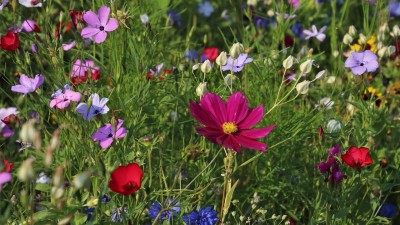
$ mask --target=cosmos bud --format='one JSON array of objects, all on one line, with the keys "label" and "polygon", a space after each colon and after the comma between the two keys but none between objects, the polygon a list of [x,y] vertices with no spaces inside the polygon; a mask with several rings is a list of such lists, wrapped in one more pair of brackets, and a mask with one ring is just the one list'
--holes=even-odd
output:
[{"label": "cosmos bud", "polygon": [[230,55],[233,59],[237,59],[238,58],[240,54],[244,53],[244,48],[242,44],[240,43],[234,43],[230,49],[229,53]]}]

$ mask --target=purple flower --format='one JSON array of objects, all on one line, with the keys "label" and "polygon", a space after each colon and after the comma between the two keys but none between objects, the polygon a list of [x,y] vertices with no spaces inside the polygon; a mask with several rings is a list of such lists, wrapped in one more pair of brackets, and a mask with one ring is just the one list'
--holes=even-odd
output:
[{"label": "purple flower", "polygon": [[315,25],[312,25],[312,31],[308,30],[303,30],[303,32],[306,36],[305,39],[307,40],[313,37],[317,38],[320,42],[325,41],[323,40],[327,37],[326,36],[323,32],[326,30],[327,26],[323,26],[318,32],[318,30]]},{"label": "purple flower", "polygon": [[385,202],[381,205],[381,206],[379,210],[378,215],[389,218],[393,218],[398,210],[396,205],[391,203]]},{"label": "purple flower", "polygon": [[378,57],[372,51],[368,50],[367,50],[363,52],[353,52],[351,56],[345,61],[345,67],[347,68],[351,68],[353,74],[356,75],[361,75],[366,72],[374,72],[379,68]]},{"label": "purple flower", "polygon": [[198,3],[198,13],[204,15],[206,17],[208,17],[215,11],[213,6],[212,5],[209,1],[206,1],[202,3]]},{"label": "purple flower", "polygon": [[32,44],[31,46],[32,50],[34,53],[38,53],[38,48],[36,44]]},{"label": "purple flower", "polygon": [[342,180],[347,178],[347,176],[342,173],[339,169],[339,162],[337,158],[334,156],[338,157],[341,151],[341,149],[339,145],[334,146],[329,152],[330,155],[327,162],[321,162],[314,167],[318,168],[320,170],[321,174],[327,174],[327,181],[328,181],[332,184],[336,183],[340,183]]},{"label": "purple flower", "polygon": [[[158,219],[159,221],[168,220],[169,220],[178,213],[179,213],[180,209],[179,202],[177,202],[174,206],[169,208],[168,210],[164,210],[161,214]],[[157,201],[153,203],[149,209],[149,214],[150,218],[155,219],[163,208],[161,204]],[[168,200],[167,208],[171,203],[175,200],[172,198]]]},{"label": "purple flower", "polygon": [[193,61],[197,59],[198,58],[198,54],[196,50],[188,50],[185,56],[183,57],[186,58],[189,60],[193,60]]},{"label": "purple flower", "polygon": [[107,36],[107,32],[109,32],[113,31],[118,28],[118,23],[117,19],[113,18],[109,19],[110,9],[110,8],[106,6],[101,6],[98,11],[98,15],[91,11],[86,12],[83,17],[85,21],[86,22],[87,22],[89,26],[83,29],[81,33],[82,37],[84,38],[88,38],[93,37],[93,39],[96,43],[100,43],[104,42]]},{"label": "purple flower", "polygon": [[3,4],[0,4],[0,10],[1,10],[8,4],[9,0],[5,0],[1,3]]},{"label": "purple flower", "polygon": [[182,23],[181,18],[179,14],[178,10],[175,9],[171,10],[167,13],[169,17],[169,22],[172,27],[175,24],[179,25],[177,26],[182,26]]},{"label": "purple flower", "polygon": [[120,119],[118,119],[118,124],[115,132],[114,127],[113,125],[109,123],[102,127],[98,129],[96,133],[93,136],[93,140],[96,141],[100,141],[100,146],[103,148],[108,148],[116,138],[121,138],[125,137],[127,132],[126,128],[122,127],[122,125],[124,121]]},{"label": "purple flower", "polygon": [[60,109],[63,109],[69,106],[71,101],[75,102],[79,102],[82,96],[79,92],[77,92],[67,89],[65,92],[58,95],[53,98],[50,102],[50,107],[52,108],[55,106]]},{"label": "purple flower", "polygon": [[400,16],[400,2],[395,2],[397,1],[392,0],[389,5],[389,11],[391,16],[395,16],[396,17]]},{"label": "purple flower", "polygon": [[304,36],[302,28],[302,23],[298,22],[295,24],[294,24],[292,28],[291,28],[295,35],[299,37],[299,38],[303,38]]},{"label": "purple flower", "polygon": [[336,146],[332,148],[329,152],[330,155],[332,156],[336,156],[340,154],[341,152],[341,150],[340,145],[336,145]]},{"label": "purple flower", "polygon": [[187,225],[213,225],[217,224],[219,220],[217,216],[218,214],[213,208],[212,206],[209,206],[205,208],[205,209],[197,211],[196,210],[192,212],[188,215],[183,216],[183,219],[186,224]]},{"label": "purple flower", "polygon": [[254,60],[251,58],[247,58],[248,54],[240,54],[238,58],[234,60],[233,61],[232,57],[229,57],[226,65],[222,67],[222,70],[225,71],[229,70],[233,70],[233,72],[238,72],[242,71],[245,65],[246,64],[251,62]]},{"label": "purple flower", "polygon": [[11,181],[12,179],[12,174],[7,172],[0,172],[0,192],[2,189],[2,185]]},{"label": "purple flower", "polygon": [[68,51],[73,48],[75,47],[76,43],[76,41],[75,40],[71,42],[66,44],[62,44],[62,47],[64,51]]},{"label": "purple flower", "polygon": [[81,114],[83,117],[83,119],[89,121],[94,117],[101,114],[106,114],[109,110],[109,109],[106,105],[109,99],[107,98],[102,98],[101,101],[99,96],[96,92],[89,97],[89,102],[91,102],[90,108],[88,108],[88,104],[86,103],[80,103],[77,107],[77,112]]},{"label": "purple flower", "polygon": [[36,78],[29,78],[27,75],[23,74],[21,74],[19,82],[21,83],[18,85],[12,86],[11,89],[13,92],[17,92],[22,93],[25,95],[32,92],[36,91],[43,83],[44,82],[44,78],[42,74],[38,74],[34,77]]}]

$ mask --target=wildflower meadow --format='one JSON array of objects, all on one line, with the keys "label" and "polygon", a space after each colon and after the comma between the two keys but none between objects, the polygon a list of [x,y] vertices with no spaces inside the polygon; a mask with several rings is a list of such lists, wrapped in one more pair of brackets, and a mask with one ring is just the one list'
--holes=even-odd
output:
[{"label": "wildflower meadow", "polygon": [[265,224],[298,225],[304,224],[345,225],[400,224],[400,0],[130,0],[0,0],[0,225],[162,224],[209,225]]}]

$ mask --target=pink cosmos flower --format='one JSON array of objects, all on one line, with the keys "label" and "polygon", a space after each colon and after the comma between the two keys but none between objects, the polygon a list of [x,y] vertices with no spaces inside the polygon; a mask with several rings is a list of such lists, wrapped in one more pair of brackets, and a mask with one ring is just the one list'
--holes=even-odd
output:
[{"label": "pink cosmos flower", "polygon": [[273,125],[266,128],[251,128],[261,120],[264,114],[264,106],[261,105],[256,108],[252,109],[248,107],[248,102],[245,96],[240,91],[230,96],[226,103],[222,99],[221,97],[213,93],[208,92],[201,100],[199,104],[198,104],[191,100],[190,109],[194,117],[205,126],[195,128],[198,132],[212,142],[217,143],[227,148],[232,149],[241,154],[241,147],[258,150],[263,152],[267,150],[267,144],[255,140],[257,139],[265,137],[277,126]]},{"label": "pink cosmos flower", "polygon": [[11,181],[12,180],[12,176],[11,173],[7,172],[0,172],[0,192],[2,189],[2,185]]},{"label": "pink cosmos flower", "polygon": [[81,99],[82,95],[78,92],[73,91],[69,89],[68,89],[63,93],[54,97],[50,102],[50,107],[54,108],[53,107],[55,106],[60,109],[63,109],[69,106],[71,101],[75,102],[79,102]]},{"label": "pink cosmos flower", "polygon": [[109,7],[103,6],[101,7],[100,7],[98,11],[98,15],[96,14],[92,11],[88,11],[84,14],[83,19],[87,22],[89,26],[83,29],[81,33],[82,37],[84,38],[88,38],[93,37],[93,39],[96,43],[100,43],[104,42],[107,36],[107,32],[109,32],[113,31],[118,28],[118,23],[117,19],[113,18],[109,19],[110,9]]},{"label": "pink cosmos flower", "polygon": [[111,145],[115,138],[121,138],[125,137],[127,132],[126,128],[122,127],[122,125],[124,121],[122,119],[118,119],[118,124],[115,132],[114,127],[111,123],[106,124],[106,126],[99,128],[95,134],[93,136],[93,140],[96,141],[100,141],[100,146],[103,148],[107,148]]},{"label": "pink cosmos flower", "polygon": [[42,74],[38,74],[34,77],[36,78],[29,78],[27,75],[23,74],[20,77],[20,84],[18,85],[12,86],[11,89],[13,92],[17,92],[22,93],[25,95],[32,92],[36,91],[43,83],[44,82],[44,78]]}]

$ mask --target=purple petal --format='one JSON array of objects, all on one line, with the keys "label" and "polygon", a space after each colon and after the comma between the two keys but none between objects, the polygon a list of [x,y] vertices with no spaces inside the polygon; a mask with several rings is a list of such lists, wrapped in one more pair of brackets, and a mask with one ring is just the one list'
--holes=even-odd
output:
[{"label": "purple petal", "polygon": [[350,69],[352,69],[352,73],[355,75],[361,75],[366,72],[367,68],[363,66],[357,66],[352,68]]},{"label": "purple petal", "polygon": [[62,44],[63,49],[64,51],[68,51],[73,48],[75,47],[76,43],[76,41],[72,41],[71,43],[66,44]]},{"label": "purple petal", "polygon": [[115,138],[122,138],[126,136],[127,131],[125,127],[122,127],[118,129],[115,135]]},{"label": "purple petal", "polygon": [[250,109],[247,116],[242,122],[238,124],[239,129],[246,129],[251,127],[255,125],[263,118],[264,114],[264,107],[265,106],[261,105],[254,109]]},{"label": "purple petal", "polygon": [[104,42],[107,37],[107,32],[103,31],[98,32],[96,35],[95,34],[93,39],[95,43],[100,43]]},{"label": "purple petal", "polygon": [[367,67],[367,72],[374,72],[379,68],[379,64],[378,61],[369,61],[369,62],[365,64],[366,69]]},{"label": "purple petal", "polygon": [[95,93],[91,95],[90,98],[92,101],[92,105],[96,106],[101,107],[100,102],[100,98],[98,94],[96,93]]},{"label": "purple petal", "polygon": [[236,64],[240,66],[244,65],[244,63],[247,58],[248,54],[244,53],[245,54],[240,54],[238,58],[236,60]]},{"label": "purple petal", "polygon": [[350,57],[346,59],[344,66],[347,68],[351,68],[356,67],[360,65],[360,62],[358,61],[353,57]]},{"label": "purple petal", "polygon": [[84,15],[83,17],[86,22],[92,27],[96,27],[101,25],[100,24],[99,18],[96,13],[95,13],[92,11],[87,11]]},{"label": "purple petal", "polygon": [[15,92],[26,94],[31,92],[31,90],[22,85],[14,85],[16,86],[12,86],[11,89],[14,93]]},{"label": "purple petal", "polygon": [[327,26],[323,26],[319,31],[319,33],[323,33],[327,28]]},{"label": "purple petal", "polygon": [[78,113],[82,115],[84,120],[88,120],[87,111],[88,113],[88,105],[85,103],[79,103],[76,109]]},{"label": "purple petal", "polygon": [[100,26],[104,26],[104,28],[107,24],[109,17],[110,12],[110,8],[106,6],[103,6],[99,8],[98,13],[98,17],[100,22]]},{"label": "purple petal", "polygon": [[84,38],[89,38],[94,36],[100,32],[101,32],[100,29],[91,27],[87,27],[83,29],[81,33],[81,36]]},{"label": "purple petal", "polygon": [[2,134],[4,138],[8,138],[14,135],[14,131],[10,128],[7,126],[5,126],[2,131]]},{"label": "purple petal", "polygon": [[102,141],[107,139],[111,137],[109,136],[113,136],[114,132],[114,129],[112,125],[111,124],[107,124],[107,125],[100,128],[98,130],[93,136],[93,140],[96,141]]},{"label": "purple petal", "polygon": [[32,79],[27,76],[28,75],[22,74],[20,77],[19,81],[21,85],[26,86],[24,87],[31,88],[32,86]]},{"label": "purple petal", "polygon": [[30,20],[26,20],[22,23],[21,27],[23,31],[24,30],[26,32],[30,32],[34,31],[36,23],[34,22],[36,21]]},{"label": "purple petal", "polygon": [[110,147],[110,146],[112,143],[114,139],[111,137],[109,138],[108,138],[102,141],[100,141],[100,145],[102,148],[106,148]]},{"label": "purple petal", "polygon": [[378,61],[378,56],[375,54],[370,50],[366,50],[364,53],[363,57],[363,61],[367,62],[374,61]]},{"label": "purple petal", "polygon": [[105,31],[109,32],[113,31],[118,28],[118,23],[117,19],[113,18],[111,18],[107,24],[104,29]]},{"label": "purple petal", "polygon": [[351,58],[352,56],[356,61],[360,63],[363,62],[364,58],[364,52],[354,52],[351,54]]},{"label": "purple petal", "polygon": [[326,35],[322,33],[317,35],[316,34],[316,38],[321,42],[325,40],[324,39],[326,38]]},{"label": "purple petal", "polygon": [[35,90],[39,88],[44,82],[44,76],[41,74],[37,74],[34,79],[33,81],[34,87],[33,86],[34,90]]},{"label": "purple petal", "polygon": [[104,107],[109,100],[108,98],[102,98],[100,101],[98,106],[103,107]]}]

